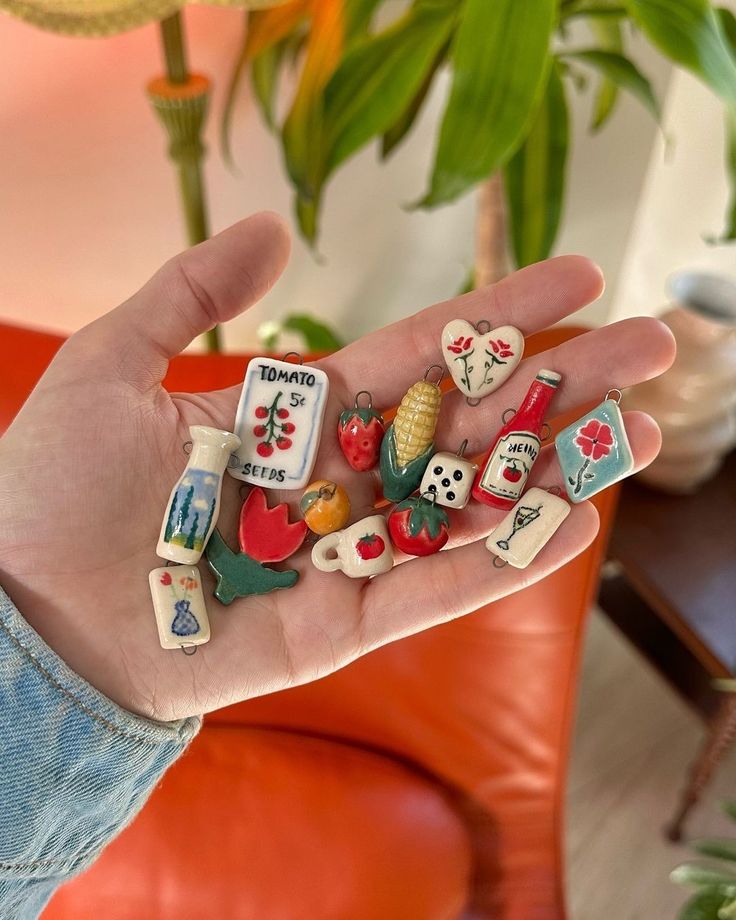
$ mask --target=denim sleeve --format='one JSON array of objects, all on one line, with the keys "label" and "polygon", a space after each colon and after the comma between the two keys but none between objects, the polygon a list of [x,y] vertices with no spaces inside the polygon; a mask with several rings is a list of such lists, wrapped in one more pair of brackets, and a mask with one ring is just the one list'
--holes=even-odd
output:
[{"label": "denim sleeve", "polygon": [[170,723],[153,722],[127,712],[98,692],[64,664],[25,621],[0,588],[0,919],[5,920],[30,920],[37,917],[59,884],[88,866],[107,843],[136,814],[166,769],[181,753],[200,727],[201,719],[192,718]]}]

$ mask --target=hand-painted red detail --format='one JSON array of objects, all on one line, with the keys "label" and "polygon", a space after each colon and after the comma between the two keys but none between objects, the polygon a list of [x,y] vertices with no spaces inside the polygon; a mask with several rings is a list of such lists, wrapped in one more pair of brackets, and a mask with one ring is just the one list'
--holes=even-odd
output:
[{"label": "hand-painted red detail", "polygon": [[288,507],[284,502],[268,509],[265,493],[260,487],[253,487],[242,506],[239,524],[239,542],[242,552],[259,562],[263,563],[283,561],[295,552],[302,544],[307,532],[307,523],[302,520],[290,524]]},{"label": "hand-painted red detail", "polygon": [[590,419],[578,432],[575,442],[578,446],[582,455],[596,461],[609,454],[614,442],[611,426],[596,419]]}]

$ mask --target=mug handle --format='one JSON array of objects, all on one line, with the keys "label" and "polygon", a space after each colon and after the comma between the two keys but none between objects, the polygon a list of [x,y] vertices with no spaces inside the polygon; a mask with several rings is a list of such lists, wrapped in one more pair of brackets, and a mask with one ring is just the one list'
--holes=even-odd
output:
[{"label": "mug handle", "polygon": [[[343,566],[343,561],[339,555],[339,551],[341,540],[341,532],[337,531],[322,537],[314,546],[312,550],[312,562],[317,569],[324,572],[330,572],[341,570]],[[328,555],[333,550],[337,551],[338,555],[334,557]]]}]

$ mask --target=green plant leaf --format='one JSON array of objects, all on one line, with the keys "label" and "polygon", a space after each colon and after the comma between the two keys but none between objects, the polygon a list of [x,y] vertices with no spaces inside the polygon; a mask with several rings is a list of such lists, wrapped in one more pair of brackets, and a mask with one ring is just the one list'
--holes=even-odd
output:
[{"label": "green plant leaf", "polygon": [[448,46],[445,46],[440,52],[425,76],[423,81],[415,95],[399,118],[387,129],[383,136],[381,144],[381,159],[387,159],[409,134],[424,104],[437,72],[444,61],[447,53]]},{"label": "green plant leaf", "polygon": [[712,856],[717,858],[736,862],[736,840],[725,838],[707,838],[705,839],[698,839],[692,842],[692,848],[699,853],[708,856]]},{"label": "green plant leaf", "polygon": [[577,51],[564,52],[564,57],[586,64],[594,68],[621,87],[632,93],[648,110],[659,122],[661,115],[660,108],[649,81],[628,58],[621,54],[597,49],[586,49]]},{"label": "green plant leaf", "polygon": [[308,315],[302,314],[293,314],[288,316],[280,323],[283,330],[297,333],[302,336],[308,351],[313,352],[335,352],[345,345],[330,327]]},{"label": "green plant leaf", "polygon": [[727,896],[723,894],[717,889],[706,888],[696,893],[684,906],[678,916],[678,920],[720,920],[719,911],[729,900]]},{"label": "green plant leaf", "polygon": [[727,800],[720,803],[721,810],[729,817],[736,822],[736,800]]},{"label": "green plant leaf", "polygon": [[565,181],[565,169],[569,136],[569,119],[564,85],[557,65],[552,65],[545,93],[539,106],[529,132],[505,168],[505,185],[508,204],[511,240],[517,266],[521,267],[548,257],[560,223]]},{"label": "green plant leaf", "polygon": [[543,90],[549,63],[549,46],[557,5],[555,0],[466,0],[451,52],[454,74],[449,98],[442,121],[429,191],[419,204],[427,208],[453,200],[504,165],[524,136],[534,110]]},{"label": "green plant leaf", "polygon": [[736,63],[727,45],[721,21],[708,0],[627,0],[627,6],[635,22],[652,42],[666,55],[701,79],[729,104],[736,105]]},{"label": "green plant leaf", "polygon": [[373,137],[384,132],[399,119],[416,96],[435,62],[438,52],[447,41],[457,13],[457,0],[419,0],[408,12],[386,30],[357,45],[346,56],[326,87],[324,116],[328,150],[325,171],[327,175]]},{"label": "green plant leaf", "polygon": [[265,122],[272,131],[275,127],[275,104],[279,73],[284,57],[287,45],[286,39],[264,50],[251,62],[251,81],[255,97]]},{"label": "green plant leaf", "polygon": [[716,886],[722,887],[724,892],[730,896],[736,895],[736,871],[725,865],[704,861],[681,864],[672,871],[670,877],[674,883],[687,887]]},{"label": "green plant leaf", "polygon": [[345,0],[345,29],[346,47],[350,47],[352,43],[364,37],[370,26],[374,13],[383,0]]},{"label": "green plant leaf", "polygon": [[[614,111],[618,97],[619,91],[618,84],[607,76],[602,75],[596,94],[591,123],[591,130],[596,133],[604,126]],[[603,50],[623,54],[624,50],[623,36],[620,22],[614,18],[591,17],[588,21],[588,25],[599,46]]]},{"label": "green plant leaf", "polygon": [[[736,240],[736,111],[732,105],[727,105],[725,115],[725,132],[726,142],[725,159],[728,178],[731,189],[730,196],[726,217],[726,227],[716,242],[731,242]],[[732,12],[725,8],[719,8],[717,12],[725,36],[733,55],[736,55],[736,18]]]}]

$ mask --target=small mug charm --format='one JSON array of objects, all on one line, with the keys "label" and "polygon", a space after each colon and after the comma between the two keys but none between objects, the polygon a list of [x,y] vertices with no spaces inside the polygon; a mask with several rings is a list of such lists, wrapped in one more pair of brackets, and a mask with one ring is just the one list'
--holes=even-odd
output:
[{"label": "small mug charm", "polygon": [[[520,569],[526,568],[549,541],[570,512],[570,505],[563,499],[549,491],[532,487],[505,517],[486,540],[486,548],[500,560]],[[494,565],[499,565],[494,559]]]},{"label": "small mug charm", "polygon": [[468,405],[477,406],[482,399],[502,386],[518,366],[524,352],[524,337],[517,328],[508,325],[491,329],[490,323],[484,320],[474,325],[461,318],[449,322],[444,328],[441,339],[443,356],[453,380],[460,391],[466,395]]},{"label": "small mug charm", "polygon": [[560,432],[555,439],[555,445],[567,493],[572,502],[582,502],[633,472],[634,463],[621,412],[618,405],[622,393],[616,389],[608,392],[603,402],[590,412]]},{"label": "small mug charm", "polygon": [[447,513],[438,505],[436,493],[428,492],[422,495],[409,497],[397,505],[390,514],[388,520],[389,533],[394,546],[409,555],[418,556],[430,555],[439,551],[447,542],[449,535],[449,523]]},{"label": "small mug charm", "polygon": [[228,605],[237,597],[264,594],[276,589],[292,587],[298,581],[298,574],[295,570],[277,571],[264,564],[283,561],[298,550],[306,537],[307,526],[304,521],[289,523],[288,505],[282,503],[269,510],[264,491],[256,487],[251,490],[241,509],[238,534],[240,553],[233,553],[216,529],[206,548],[206,559],[217,580],[214,596],[223,604]]},{"label": "small mug charm", "polygon": [[[390,501],[401,501],[417,489],[434,450],[434,437],[442,395],[439,384],[442,378],[442,370],[437,364],[427,370],[424,379],[412,385],[402,399],[393,422],[388,428],[381,446],[380,469],[384,495]],[[441,373],[437,383],[429,382],[426,378],[435,367]]]},{"label": "small mug charm", "polygon": [[166,515],[163,520],[156,552],[163,558],[183,564],[194,564],[199,560],[218,519],[223,474],[232,451],[240,446],[240,439],[232,433],[209,427],[196,425],[189,428],[192,441],[192,449],[185,470],[170,494]]},{"label": "small mug charm", "polygon": [[242,442],[228,471],[234,477],[254,485],[269,488],[300,489],[309,481],[316,457],[329,388],[329,381],[325,372],[315,367],[298,365],[286,361],[263,357],[254,359],[248,365],[237,410],[235,430]]},{"label": "small mug charm", "polygon": [[382,515],[373,515],[355,523],[346,529],[329,534],[321,538],[314,546],[312,552],[312,562],[317,569],[324,572],[342,571],[346,575],[352,578],[369,577],[389,571],[394,565],[393,553],[385,519]]},{"label": "small mug charm", "polygon": [[437,452],[431,459],[426,469],[420,485],[420,494],[433,493],[436,497],[436,504],[456,509],[463,509],[470,499],[471,489],[478,466],[462,456],[468,441],[464,441],[459,451],[455,454],[448,452]]},{"label": "small mug charm", "polygon": [[[360,391],[355,398],[354,408],[345,409],[340,415],[338,425],[338,440],[344,456],[352,468],[357,471],[367,471],[373,469],[379,461],[381,444],[385,433],[385,423],[383,418],[372,406],[372,397],[368,391]],[[367,406],[359,406],[360,396],[367,396]]]},{"label": "small mug charm", "polygon": [[153,569],[149,575],[149,582],[161,647],[165,649],[181,648],[185,650],[208,642],[210,638],[210,627],[198,567],[191,565],[176,565]]},{"label": "small mug charm", "polygon": [[344,527],[350,517],[350,502],[347,493],[343,487],[333,482],[326,480],[317,480],[309,485],[300,502],[300,509],[307,525],[312,532],[322,536],[331,533]]}]

